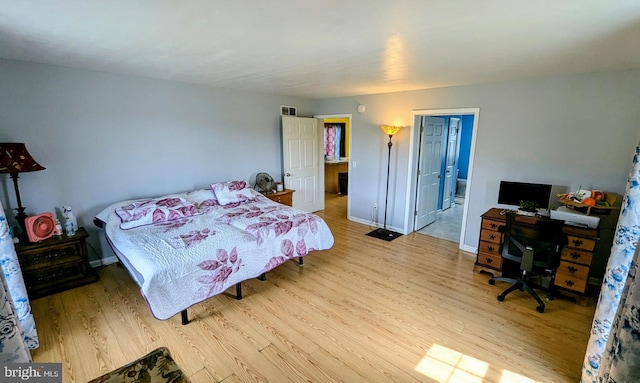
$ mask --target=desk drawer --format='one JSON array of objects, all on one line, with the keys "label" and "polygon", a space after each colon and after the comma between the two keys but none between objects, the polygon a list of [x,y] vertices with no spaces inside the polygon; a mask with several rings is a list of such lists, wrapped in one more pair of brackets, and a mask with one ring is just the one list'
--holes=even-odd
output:
[{"label": "desk drawer", "polygon": [[579,237],[571,235],[567,235],[568,244],[567,246],[582,250],[591,251],[595,250],[596,240],[587,238]]},{"label": "desk drawer", "polygon": [[501,255],[489,252],[484,251],[480,248],[477,259],[477,263],[484,266],[498,270],[500,270],[502,266],[502,259]]},{"label": "desk drawer", "polygon": [[581,293],[585,293],[587,284],[589,271],[589,267],[565,261],[561,261],[555,276],[555,285],[561,287]]},{"label": "desk drawer", "polygon": [[483,252],[493,254],[500,256],[500,245],[493,242],[489,242],[481,241],[479,245],[479,252]]},{"label": "desk drawer", "polygon": [[505,225],[504,222],[501,222],[488,219],[483,219],[482,222],[482,229],[485,229],[493,231],[498,231],[499,227]]},{"label": "desk drawer", "polygon": [[494,231],[483,229],[480,236],[480,241],[490,242],[496,244],[500,244],[501,240],[501,233]]},{"label": "desk drawer", "polygon": [[588,251],[583,251],[568,247],[564,247],[561,252],[561,259],[564,260],[581,264],[589,266],[591,263],[593,257],[593,253]]}]

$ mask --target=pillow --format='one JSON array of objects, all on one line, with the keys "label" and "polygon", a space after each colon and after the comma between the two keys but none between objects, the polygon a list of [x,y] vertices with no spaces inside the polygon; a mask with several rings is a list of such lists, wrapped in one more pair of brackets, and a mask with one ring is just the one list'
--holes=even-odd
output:
[{"label": "pillow", "polygon": [[244,181],[229,181],[231,182],[215,183],[211,185],[211,186],[216,198],[222,206],[234,203],[239,203],[248,202],[254,200],[256,196],[250,186]]},{"label": "pillow", "polygon": [[169,198],[140,200],[133,202],[128,205],[116,208],[115,211],[122,221],[120,225],[120,229],[129,229],[141,226],[176,220],[201,214],[196,205],[181,197],[167,197]]}]

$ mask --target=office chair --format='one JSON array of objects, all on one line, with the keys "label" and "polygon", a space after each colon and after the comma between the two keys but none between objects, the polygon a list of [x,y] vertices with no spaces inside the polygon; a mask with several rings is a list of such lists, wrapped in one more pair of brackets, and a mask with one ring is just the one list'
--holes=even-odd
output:
[{"label": "office chair", "polygon": [[546,275],[550,276],[547,299],[552,299],[553,277],[559,263],[560,249],[565,239],[562,233],[563,221],[545,218],[522,216],[512,212],[508,212],[506,218],[506,224],[501,252],[503,260],[503,275],[508,274],[509,263],[519,265],[520,271],[511,273],[520,275],[512,277],[508,276],[494,277],[489,280],[489,284],[494,285],[497,280],[513,284],[496,298],[502,302],[508,294],[518,289],[529,293],[538,303],[536,309],[540,314],[544,312],[545,304],[534,290],[533,285],[530,281],[533,275]]}]

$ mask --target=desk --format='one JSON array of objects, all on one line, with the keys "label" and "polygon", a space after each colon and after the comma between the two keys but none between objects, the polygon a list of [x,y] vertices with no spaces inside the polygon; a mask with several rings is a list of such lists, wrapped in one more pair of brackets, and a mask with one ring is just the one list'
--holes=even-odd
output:
[{"label": "desk", "polygon": [[[575,298],[578,304],[586,305],[587,301],[586,296],[591,265],[596,244],[599,238],[598,230],[568,225],[564,225],[563,232],[567,239],[567,245],[562,248],[560,264],[555,274],[554,286],[562,290],[564,294]],[[501,213],[504,209],[491,208],[481,216],[482,220],[476,261],[474,267],[474,271],[488,273],[495,276],[501,276],[502,267],[501,246],[503,242],[503,233],[507,218]]]}]

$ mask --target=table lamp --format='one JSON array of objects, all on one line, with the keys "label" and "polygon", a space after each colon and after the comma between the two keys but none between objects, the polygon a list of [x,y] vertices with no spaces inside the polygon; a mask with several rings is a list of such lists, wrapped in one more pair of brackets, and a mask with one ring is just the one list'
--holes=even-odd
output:
[{"label": "table lamp", "polygon": [[16,219],[22,231],[21,238],[26,237],[26,233],[25,220],[27,216],[25,212],[25,208],[22,206],[18,184],[18,174],[21,173],[44,170],[45,168],[36,162],[27,150],[24,143],[0,143],[0,173],[8,173],[13,181],[18,206],[17,210]]}]

